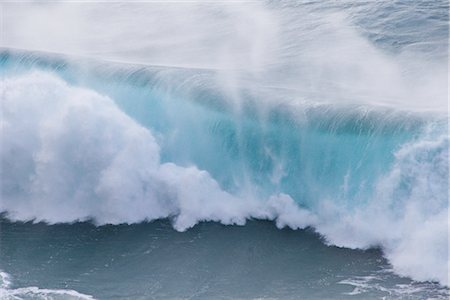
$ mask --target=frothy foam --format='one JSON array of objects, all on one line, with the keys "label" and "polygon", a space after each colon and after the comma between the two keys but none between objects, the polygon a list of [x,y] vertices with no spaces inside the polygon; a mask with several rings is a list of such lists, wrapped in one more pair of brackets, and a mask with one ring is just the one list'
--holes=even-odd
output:
[{"label": "frothy foam", "polygon": [[2,299],[9,300],[34,299],[38,300],[40,299],[44,300],[47,299],[58,300],[56,299],[69,300],[95,300],[92,296],[84,294],[78,292],[73,290],[57,289],[43,289],[36,287],[11,288],[11,280],[10,275],[0,270],[0,296]]},{"label": "frothy foam", "polygon": [[357,295],[364,295],[374,291],[378,291],[384,293],[386,297],[398,299],[407,298],[414,298],[417,293],[429,291],[430,293],[430,299],[448,299],[449,295],[448,289],[437,286],[435,283],[428,283],[412,282],[408,284],[404,284],[398,283],[391,286],[383,286],[380,282],[389,282],[390,278],[388,277],[392,276],[392,270],[384,270],[384,269],[374,274],[363,276],[357,276],[342,280],[338,284],[348,285],[353,287],[352,291],[345,294],[350,296]]}]

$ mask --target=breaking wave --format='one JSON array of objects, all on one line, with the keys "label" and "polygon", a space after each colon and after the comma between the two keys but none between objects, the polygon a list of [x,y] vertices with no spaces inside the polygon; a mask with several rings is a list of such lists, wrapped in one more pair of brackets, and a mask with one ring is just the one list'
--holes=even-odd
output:
[{"label": "breaking wave", "polygon": [[279,227],[303,228],[313,226],[330,244],[354,248],[381,247],[397,272],[421,280],[435,280],[447,285],[448,243],[448,139],[446,118],[429,118],[401,113],[388,114],[381,109],[337,109],[324,106],[305,106],[293,116],[279,107],[263,113],[249,104],[244,115],[184,100],[185,107],[176,107],[177,114],[171,115],[174,103],[162,100],[148,105],[157,106],[166,114],[156,115],[144,126],[123,112],[111,98],[89,89],[74,86],[47,72],[35,71],[5,78],[2,82],[1,158],[2,196],[1,210],[11,219],[42,221],[52,223],[91,220],[98,224],[133,223],[171,217],[175,229],[182,231],[202,221],[216,221],[226,224],[243,224],[250,218],[274,220]]}]

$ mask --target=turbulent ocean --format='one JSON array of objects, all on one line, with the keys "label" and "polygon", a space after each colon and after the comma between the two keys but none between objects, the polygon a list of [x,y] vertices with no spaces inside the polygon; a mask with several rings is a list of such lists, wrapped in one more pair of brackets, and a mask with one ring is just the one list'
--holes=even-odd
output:
[{"label": "turbulent ocean", "polygon": [[358,0],[216,1],[79,1],[0,1],[0,76],[1,105],[0,124],[1,191],[0,206],[0,299],[449,299],[449,180],[448,67],[449,3],[445,0]]}]

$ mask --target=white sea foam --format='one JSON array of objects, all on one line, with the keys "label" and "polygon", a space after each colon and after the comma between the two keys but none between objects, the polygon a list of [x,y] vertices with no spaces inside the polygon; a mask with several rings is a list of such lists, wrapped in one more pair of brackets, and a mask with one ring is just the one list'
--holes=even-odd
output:
[{"label": "white sea foam", "polygon": [[8,288],[11,284],[11,280],[9,274],[5,272],[1,271],[0,272],[0,288],[3,289]]},{"label": "white sea foam", "polygon": [[381,247],[397,272],[421,280],[435,280],[448,285],[448,140],[446,132],[436,132],[432,127],[420,140],[404,145],[397,153],[390,172],[384,177],[379,179],[374,199],[350,212],[328,199],[323,199],[318,210],[310,211],[299,207],[289,195],[279,194],[266,199],[258,198],[257,193],[245,191],[232,194],[222,189],[219,184],[209,173],[194,166],[185,166],[161,162],[159,146],[151,131],[141,126],[118,109],[112,100],[93,91],[71,86],[54,76],[41,71],[2,80],[1,157],[2,198],[0,210],[7,212],[9,218],[16,220],[32,220],[53,223],[92,219],[99,224],[132,223],[169,217],[174,219],[174,228],[183,231],[201,221],[216,221],[226,224],[244,224],[248,218],[274,219],[278,227],[304,228],[312,225],[333,245],[355,248]]},{"label": "white sea foam", "polygon": [[352,296],[355,295],[359,295],[363,296],[375,291],[380,292],[385,295],[383,299],[392,299],[415,298],[415,294],[424,293],[428,294],[428,299],[448,299],[449,295],[449,292],[447,288],[439,286],[435,283],[425,282],[412,282],[403,284],[399,283],[390,285],[382,284],[390,281],[390,277],[395,276],[391,269],[383,269],[373,274],[364,276],[356,276],[339,281],[339,284],[352,286],[353,290],[344,294]]},{"label": "white sea foam", "polygon": [[84,294],[78,292],[73,290],[59,289],[42,289],[37,287],[33,287],[11,288],[11,280],[10,275],[5,272],[0,271],[0,298],[6,300],[36,299],[37,300],[41,299],[44,300],[48,299],[57,300],[59,299],[64,300],[95,300],[92,296]]}]

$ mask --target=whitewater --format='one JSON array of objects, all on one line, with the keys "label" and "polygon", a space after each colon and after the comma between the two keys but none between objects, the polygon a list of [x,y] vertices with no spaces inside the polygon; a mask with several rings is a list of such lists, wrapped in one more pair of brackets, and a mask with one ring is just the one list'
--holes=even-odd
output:
[{"label": "whitewater", "polygon": [[[84,2],[45,3],[41,2],[2,2],[2,32],[0,54],[1,85],[1,193],[0,210],[8,228],[30,221],[36,226],[68,223],[76,227],[81,222],[103,226],[169,221],[174,230],[187,234],[205,222],[218,222],[225,225],[244,225],[255,220],[272,220],[278,228],[305,229],[317,232],[325,245],[354,249],[379,249],[390,271],[431,289],[434,297],[448,297],[449,273],[449,233],[448,36],[448,3],[444,1],[389,2],[265,1],[204,3],[196,2],[159,3],[135,1],[130,3]],[[0,294],[6,297],[57,297],[93,298],[71,289],[11,288],[8,274],[3,273]],[[354,294],[377,285],[370,276],[341,280],[355,287]],[[3,271],[9,263],[6,259],[0,266]]]}]

